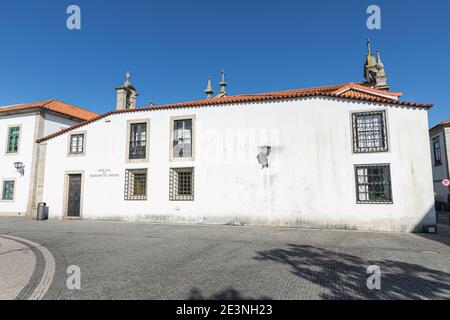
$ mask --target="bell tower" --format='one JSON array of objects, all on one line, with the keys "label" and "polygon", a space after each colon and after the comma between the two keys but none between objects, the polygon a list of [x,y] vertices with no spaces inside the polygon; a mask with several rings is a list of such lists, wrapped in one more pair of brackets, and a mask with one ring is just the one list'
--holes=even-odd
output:
[{"label": "bell tower", "polygon": [[365,82],[374,88],[382,90],[389,90],[390,86],[387,82],[387,76],[384,68],[384,64],[382,63],[379,50],[377,53],[377,59],[371,52],[371,43],[369,38],[367,41],[367,51],[366,60],[364,66],[364,74]]},{"label": "bell tower", "polygon": [[136,104],[137,96],[139,95],[136,89],[132,86],[131,81],[130,82],[131,77],[129,72],[127,72],[126,75],[125,79],[125,83],[121,86],[116,88],[116,97],[117,95],[116,104],[116,110],[124,110],[136,108]]}]

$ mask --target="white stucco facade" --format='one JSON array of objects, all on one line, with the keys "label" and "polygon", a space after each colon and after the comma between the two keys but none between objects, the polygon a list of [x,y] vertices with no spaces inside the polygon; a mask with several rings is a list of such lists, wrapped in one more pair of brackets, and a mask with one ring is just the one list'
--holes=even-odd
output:
[{"label": "white stucco facade", "polygon": [[[42,142],[46,154],[43,189],[43,200],[49,207],[50,219],[64,219],[67,211],[67,173],[82,173],[81,219],[126,220],[169,222],[294,226],[347,229],[405,231],[422,231],[421,227],[435,224],[434,200],[427,113],[425,109],[352,100],[312,97],[298,99],[159,110],[152,110],[116,113]],[[386,115],[388,152],[354,154],[353,148],[351,112],[385,110]],[[354,167],[361,164],[390,164],[393,203],[385,204],[357,204]],[[171,117],[194,116],[194,157],[188,161],[171,161],[170,152]],[[149,152],[146,161],[136,162],[127,161],[127,125],[132,120],[145,120],[149,125]],[[169,201],[169,169],[179,167],[194,167],[194,201]],[[124,200],[125,169],[148,169],[147,188],[147,200]],[[78,132],[85,133],[85,153],[80,156],[68,156],[69,136]],[[260,147],[270,145],[269,167],[262,169],[256,158]]]},{"label": "white stucco facade", "polygon": [[[0,163],[0,183],[2,189],[4,181],[14,180],[14,200],[2,200],[0,195],[0,213],[16,214],[25,214],[27,210],[29,192],[29,188],[31,183],[31,168],[33,164],[33,148],[35,132],[35,128],[38,115],[31,113],[18,115],[0,116],[0,148],[1,152]],[[17,153],[7,153],[7,145],[8,129],[14,126],[20,126],[19,149]],[[23,177],[15,168],[14,163],[19,161],[23,163],[25,168]]]},{"label": "white stucco facade", "polygon": [[[21,215],[30,214],[36,205],[33,199],[36,186],[36,179],[38,160],[37,154],[38,154],[36,139],[70,126],[80,121],[78,121],[47,111],[40,110],[9,112],[2,112],[0,107],[0,215],[4,214],[11,215]],[[8,129],[12,127],[20,127],[18,148],[18,152],[7,152]],[[3,192],[3,185],[5,181],[14,181],[14,185],[13,200],[4,200],[1,193]],[[21,162],[24,167],[23,174],[17,171],[14,164],[16,162]]]}]

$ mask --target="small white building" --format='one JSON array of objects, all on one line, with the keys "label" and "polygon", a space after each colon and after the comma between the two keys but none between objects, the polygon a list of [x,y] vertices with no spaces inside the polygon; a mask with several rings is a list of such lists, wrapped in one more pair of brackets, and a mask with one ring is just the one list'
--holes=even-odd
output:
[{"label": "small white building", "polygon": [[176,104],[135,108],[136,91],[129,81],[117,89],[117,109],[72,127],[39,139],[45,158],[43,201],[49,205],[51,219],[88,219],[291,226],[350,229],[402,231],[423,231],[424,226],[436,225],[427,112],[431,105],[399,101],[401,93],[389,92],[382,62],[371,54],[369,49],[365,66],[366,82],[264,93],[228,96],[224,77],[219,95],[214,97],[210,81],[206,91],[207,99]]},{"label": "small white building", "polygon": [[37,139],[71,126],[82,121],[92,119],[96,114],[56,100],[52,99],[31,103],[0,107],[0,215],[6,214],[10,215],[31,214],[36,208],[36,194],[38,190],[42,191],[42,183],[37,180],[38,167],[44,163],[42,157],[39,153],[39,146],[36,141]]},{"label": "small white building", "polygon": [[450,161],[449,163],[450,155],[450,120],[447,121],[444,121],[430,129],[430,135],[431,149],[433,168],[433,178],[436,201],[439,203],[450,204],[450,187],[444,185],[442,181],[450,179]]}]

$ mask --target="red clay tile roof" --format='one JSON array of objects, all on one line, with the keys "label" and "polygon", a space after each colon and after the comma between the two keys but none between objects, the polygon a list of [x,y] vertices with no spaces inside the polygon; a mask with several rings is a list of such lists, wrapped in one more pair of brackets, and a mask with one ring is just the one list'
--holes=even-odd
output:
[{"label": "red clay tile roof", "polygon": [[42,138],[37,141],[40,142],[48,140],[72,130],[114,114],[137,112],[179,108],[202,107],[208,106],[245,103],[282,100],[309,97],[325,97],[364,101],[385,104],[390,104],[417,108],[428,109],[433,106],[430,104],[421,104],[410,102],[402,102],[397,99],[403,93],[395,92],[390,92],[374,89],[364,84],[363,83],[351,83],[310,88],[287,90],[255,94],[243,94],[218,98],[212,98],[193,101],[170,104],[123,110],[118,110],[107,112],[92,119],[54,133]]},{"label": "red clay tile roof", "polygon": [[390,98],[395,100],[399,100],[397,99],[404,94],[401,92],[391,92],[377,89],[373,88],[366,84],[362,83],[350,83],[345,85],[340,89],[333,92],[341,96],[347,96],[345,95],[352,96],[345,93],[350,92],[360,96],[361,97],[366,97],[367,95],[371,96],[376,95],[381,97]]},{"label": "red clay tile roof", "polygon": [[80,120],[85,121],[90,120],[98,116],[96,113],[83,109],[77,107],[54,99],[44,100],[30,103],[8,106],[0,107],[0,114],[8,112],[21,111],[35,109],[43,109],[51,111]]}]

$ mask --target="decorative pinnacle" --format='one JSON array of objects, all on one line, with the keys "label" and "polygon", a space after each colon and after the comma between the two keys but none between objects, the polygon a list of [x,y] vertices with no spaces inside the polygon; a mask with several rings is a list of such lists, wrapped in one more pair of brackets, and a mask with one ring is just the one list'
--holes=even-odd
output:
[{"label": "decorative pinnacle", "polygon": [[380,67],[384,67],[384,65],[381,60],[380,53],[379,49],[378,51],[377,49],[377,65]]},{"label": "decorative pinnacle", "polygon": [[212,88],[211,80],[211,76],[208,76],[208,81],[206,89],[203,91],[207,94],[207,98],[212,98],[214,93],[213,89]]},{"label": "decorative pinnacle", "polygon": [[126,75],[125,80],[126,78],[126,80],[124,84],[125,87],[131,86],[131,80],[130,82],[131,77],[130,72],[127,72]]},{"label": "decorative pinnacle", "polygon": [[226,95],[227,93],[226,88],[228,84],[226,83],[225,78],[225,71],[223,70],[221,70],[222,76],[222,81],[219,83],[221,88],[220,89],[220,94],[222,95]]}]

